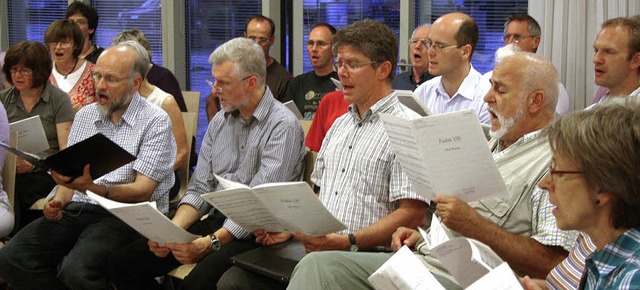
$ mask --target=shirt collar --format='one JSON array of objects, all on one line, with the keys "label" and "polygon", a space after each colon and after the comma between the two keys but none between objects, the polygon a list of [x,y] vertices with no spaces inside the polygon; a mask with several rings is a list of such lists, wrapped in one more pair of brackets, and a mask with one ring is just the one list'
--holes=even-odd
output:
[{"label": "shirt collar", "polygon": [[[479,85],[482,75],[473,68],[472,64],[469,71],[467,75],[463,80],[456,93],[451,97],[452,99],[458,95],[469,100],[473,100],[478,97]],[[443,85],[441,77],[437,89],[438,93],[444,95],[448,95]]]},{"label": "shirt collar", "polygon": [[535,139],[540,135],[542,130],[539,130],[528,133],[521,137],[515,142],[512,145],[505,149],[502,148],[502,142],[499,140],[497,140],[496,145],[493,149],[492,152],[493,150],[494,155],[499,156],[503,155],[512,150],[530,142],[530,141]]},{"label": "shirt collar", "polygon": [[632,228],[626,231],[600,250],[596,250],[588,259],[594,260],[594,264],[601,276],[606,276],[609,274],[625,261],[632,257],[637,255],[640,251],[640,243],[638,240],[640,237],[640,227]]},{"label": "shirt collar", "polygon": [[[261,121],[267,118],[269,114],[269,110],[271,106],[275,100],[272,93],[269,88],[269,87],[265,85],[265,91],[261,99],[256,108],[252,113],[252,117],[260,121]],[[237,117],[239,114],[239,110],[235,110],[231,112],[224,112],[224,116],[226,119],[230,115],[233,117]],[[249,122],[252,120],[250,118]]]},{"label": "shirt collar", "polygon": [[398,102],[395,89],[390,94],[384,97],[370,107],[365,113],[362,119],[360,119],[359,113],[355,104],[349,105],[348,110],[351,115],[359,122],[367,120],[371,115],[371,119],[377,117],[379,112],[384,112]]}]

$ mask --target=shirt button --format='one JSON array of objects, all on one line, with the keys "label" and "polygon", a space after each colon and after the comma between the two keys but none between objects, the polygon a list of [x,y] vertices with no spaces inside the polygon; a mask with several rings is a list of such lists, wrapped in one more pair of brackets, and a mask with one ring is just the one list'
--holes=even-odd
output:
[{"label": "shirt button", "polygon": [[335,194],[336,195],[339,193],[336,191]]},{"label": "shirt button", "polygon": [[358,124],[358,127],[361,127],[362,125],[363,124]]},{"label": "shirt button", "polygon": [[345,171],[344,167],[341,171],[344,173]]},{"label": "shirt button", "polygon": [[348,148],[348,149],[352,149],[352,148],[351,144]]}]

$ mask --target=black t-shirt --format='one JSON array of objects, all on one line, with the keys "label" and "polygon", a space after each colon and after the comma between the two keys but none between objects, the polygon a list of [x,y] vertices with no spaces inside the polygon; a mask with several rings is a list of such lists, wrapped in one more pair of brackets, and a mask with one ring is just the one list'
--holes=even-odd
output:
[{"label": "black t-shirt", "polygon": [[305,119],[310,120],[315,116],[315,113],[322,98],[326,93],[334,91],[336,87],[330,78],[338,78],[337,73],[333,72],[325,76],[317,76],[314,71],[313,71],[297,76],[289,83],[286,100],[293,100]]}]

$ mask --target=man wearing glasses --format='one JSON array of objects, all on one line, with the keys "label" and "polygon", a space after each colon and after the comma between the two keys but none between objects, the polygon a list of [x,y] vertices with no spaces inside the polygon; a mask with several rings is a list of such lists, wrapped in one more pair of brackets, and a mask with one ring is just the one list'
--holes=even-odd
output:
[{"label": "man wearing glasses", "polygon": [[474,69],[470,62],[477,44],[479,32],[477,24],[470,16],[463,13],[449,13],[438,18],[433,24],[428,38],[423,42],[429,57],[429,64],[428,69],[430,74],[437,76],[421,85],[415,90],[414,95],[430,109],[433,114],[438,114],[466,109],[475,109],[478,118],[481,123],[489,123],[489,115],[480,93],[480,83],[482,75]]},{"label": "man wearing glasses", "polygon": [[[231,266],[230,257],[259,246],[248,232],[216,210],[201,198],[202,194],[222,189],[213,174],[253,187],[265,183],[296,181],[300,177],[305,150],[302,129],[298,121],[285,106],[276,100],[265,83],[265,61],[261,48],[251,40],[237,37],[218,47],[208,59],[212,64],[212,77],[208,81],[212,88],[212,93],[218,97],[223,111],[214,116],[204,137],[194,177],[172,220],[175,224],[201,237],[189,243],[182,244],[170,243],[163,246],[146,239],[140,239],[116,254],[110,262],[109,276],[118,289],[163,289],[154,279],[183,264],[199,263],[184,280],[183,289],[211,289],[226,270]],[[207,213],[207,219],[200,220]]]},{"label": "man wearing glasses", "polygon": [[[553,206],[548,202],[548,192],[537,187],[537,183],[547,171],[552,158],[548,142],[540,130],[554,118],[554,111],[557,94],[557,72],[551,63],[537,55],[522,52],[506,58],[498,64],[491,79],[492,87],[484,99],[491,114],[491,131],[492,139],[489,143],[490,150],[508,189],[504,196],[491,197],[468,203],[442,193],[436,196],[436,213],[449,236],[463,236],[481,241],[490,247],[518,273],[544,278],[554,266],[564,259],[575,240],[575,233],[559,231],[552,213]],[[335,251],[326,253],[311,253],[301,260],[295,269],[288,289],[367,289],[371,287],[366,278],[381,266],[392,254],[352,253]],[[416,254],[445,289],[460,289],[460,287],[432,255],[424,243],[418,244],[422,237],[415,228],[399,228],[391,237],[391,247],[396,250],[405,245],[416,250]]]},{"label": "man wearing glasses", "polygon": [[287,91],[287,96],[285,101],[293,100],[302,114],[305,120],[309,120],[313,119],[318,108],[320,101],[326,93],[334,91],[337,88],[330,78],[338,78],[337,73],[333,70],[334,57],[331,46],[332,44],[332,36],[336,33],[336,29],[332,25],[325,23],[317,23],[310,31],[306,45],[309,58],[314,70],[295,77],[289,84]]},{"label": "man wearing glasses", "polygon": [[256,15],[247,20],[245,28],[244,37],[254,40],[263,50],[266,63],[267,74],[266,79],[267,84],[276,99],[282,102],[286,97],[286,92],[288,85],[292,78],[292,75],[277,61],[269,53],[270,47],[275,43],[275,34],[276,30],[275,23],[271,19],[261,15]]},{"label": "man wearing glasses", "polygon": [[[526,14],[512,14],[507,20],[504,25],[505,27],[503,37],[504,45],[514,44],[522,51],[536,53],[538,49],[541,39],[541,28],[538,22],[532,17]],[[563,115],[569,111],[570,103],[570,99],[566,90],[563,84],[558,82],[559,90],[558,102],[556,108],[556,113],[559,115]],[[491,76],[491,71],[483,75],[483,82],[489,80]],[[485,82],[483,85],[487,90],[489,85]]]},{"label": "man wearing glasses", "polygon": [[[319,188],[318,194],[321,201],[330,212],[347,226],[346,230],[317,237],[296,233],[295,237],[303,244],[308,252],[339,250],[344,251],[388,251],[391,234],[397,227],[404,226],[414,228],[424,223],[427,206],[426,200],[415,192],[397,160],[379,115],[384,113],[403,118],[416,118],[417,114],[401,104],[391,86],[397,62],[397,38],[389,27],[378,21],[366,19],[339,29],[334,37],[334,52],[337,56],[335,67],[343,87],[344,100],[351,103],[347,113],[336,120],[324,139],[311,179]],[[277,281],[261,279],[259,275],[246,271],[239,267],[233,267],[219,280],[218,289],[279,289],[285,286]],[[264,233],[256,239],[266,245],[287,241],[292,235],[288,233]]]},{"label": "man wearing glasses", "polygon": [[415,90],[420,85],[428,80],[432,79],[433,75],[429,74],[428,69],[429,62],[428,51],[423,44],[428,38],[431,24],[424,24],[414,29],[410,41],[410,53],[411,69],[403,73],[396,75],[392,84],[392,88],[399,90]]}]

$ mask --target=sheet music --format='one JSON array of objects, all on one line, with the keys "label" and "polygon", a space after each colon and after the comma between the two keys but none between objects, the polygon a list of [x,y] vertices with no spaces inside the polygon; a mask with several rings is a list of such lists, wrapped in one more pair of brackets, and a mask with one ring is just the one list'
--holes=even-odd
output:
[{"label": "sheet music", "polygon": [[239,185],[216,175],[219,182],[226,189],[205,194],[202,197],[236,223],[250,232],[260,228],[274,232],[300,232],[313,236],[319,236],[346,229],[346,226],[336,219],[323,205],[307,184],[303,182],[289,182],[262,184],[251,189],[244,185]]},{"label": "sheet music", "polygon": [[465,289],[468,290],[483,290],[487,289],[500,290],[517,290],[524,289],[522,285],[512,270],[505,261],[501,264],[492,270],[487,274],[482,277]]},{"label": "sheet music", "polygon": [[123,203],[111,200],[98,195],[88,190],[86,194],[104,208],[123,221],[148,239],[156,242],[161,246],[167,243],[188,243],[200,237],[190,233],[176,225],[163,214],[156,209],[155,202],[127,203]]},{"label": "sheet music", "polygon": [[393,148],[403,169],[409,177],[416,192],[429,199],[433,199],[436,193],[455,196],[467,202],[506,193],[507,189],[489,150],[479,122],[473,110],[460,111],[408,120],[386,114],[380,114]]},{"label": "sheet music", "polygon": [[430,228],[430,238],[429,249],[432,249],[437,246],[450,240],[449,236],[447,234],[441,222],[435,214],[432,214],[432,218]]},{"label": "sheet music", "polygon": [[[438,259],[447,270],[463,288],[467,287],[493,269],[489,264],[494,264],[495,261],[503,261],[487,246],[481,247],[477,247],[478,241],[462,237],[456,237],[438,246],[431,249],[431,254]],[[489,257],[490,255],[492,258],[488,260],[482,260],[481,257]],[[483,254],[474,253],[474,251],[483,251]]]},{"label": "sheet music", "polygon": [[285,107],[286,107],[291,111],[293,112],[297,119],[302,120],[300,119],[304,119],[303,115],[302,114],[299,110],[297,106],[294,102],[295,101],[291,100],[284,103]]},{"label": "sheet music", "polygon": [[409,90],[396,90],[398,99],[401,103],[414,111],[423,117],[426,116],[432,115],[432,112],[420,101],[413,96],[413,92]]},{"label": "sheet music", "polygon": [[332,82],[333,82],[336,87],[336,90],[342,90],[343,88],[342,83],[337,79],[332,77],[330,78]]},{"label": "sheet music", "polygon": [[367,279],[377,290],[423,289],[445,290],[445,289],[406,245],[399,250]]},{"label": "sheet music", "polygon": [[42,123],[39,114],[31,117],[10,123],[10,130],[18,132],[18,144],[17,149],[34,154],[41,152],[50,148]]}]

